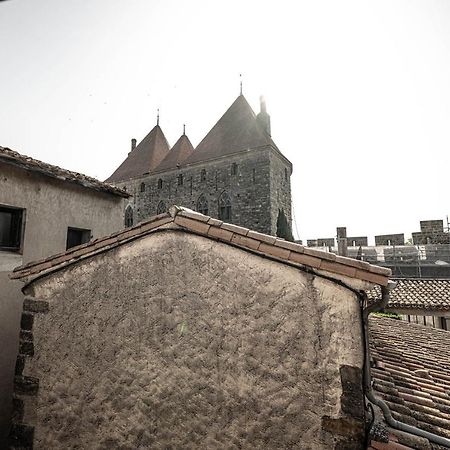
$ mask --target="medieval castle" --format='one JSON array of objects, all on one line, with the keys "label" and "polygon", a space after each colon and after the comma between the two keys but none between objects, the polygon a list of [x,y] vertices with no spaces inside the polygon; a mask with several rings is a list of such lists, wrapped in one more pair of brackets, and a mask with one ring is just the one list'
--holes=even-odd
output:
[{"label": "medieval castle", "polygon": [[261,111],[257,116],[241,93],[195,149],[184,132],[171,149],[157,120],[156,125],[136,147],[136,139],[132,140],[131,150],[126,159],[106,181],[124,189],[132,195],[125,207],[125,225],[130,226],[150,216],[166,212],[171,204],[181,205],[210,216],[268,234],[291,238],[291,195],[290,178],[292,171],[292,164],[280,151],[271,138],[270,119],[263,99],[261,99]]}]

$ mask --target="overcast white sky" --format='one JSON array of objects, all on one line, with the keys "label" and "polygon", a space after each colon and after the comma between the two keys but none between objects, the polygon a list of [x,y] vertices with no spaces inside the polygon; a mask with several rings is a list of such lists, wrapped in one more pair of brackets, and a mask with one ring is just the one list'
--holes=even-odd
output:
[{"label": "overcast white sky", "polygon": [[272,138],[294,165],[292,185],[296,227],[301,239],[334,236],[336,226],[346,226],[349,236],[418,231],[420,219],[446,219],[448,208],[450,129],[450,2],[443,0],[312,1],[112,0],[11,0],[0,3],[0,144],[42,160],[105,180],[128,154],[132,136],[140,141],[155,124],[157,107],[161,112],[161,125],[171,146],[178,138],[186,121],[189,136],[195,147],[239,94],[239,72],[244,74],[244,94],[255,110],[259,110],[259,96],[264,93],[272,119]]}]

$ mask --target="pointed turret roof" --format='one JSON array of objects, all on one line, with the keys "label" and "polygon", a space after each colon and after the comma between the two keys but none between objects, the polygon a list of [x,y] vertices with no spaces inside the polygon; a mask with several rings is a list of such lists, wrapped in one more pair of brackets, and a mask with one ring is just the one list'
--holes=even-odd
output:
[{"label": "pointed turret roof", "polygon": [[184,133],[178,140],[161,163],[157,166],[156,171],[167,170],[175,168],[186,160],[192,153],[194,149],[188,137]]},{"label": "pointed turret roof", "polygon": [[106,181],[108,182],[121,181],[137,177],[154,170],[168,154],[170,147],[159,125],[156,125],[140,143],[135,149],[130,152],[125,160],[111,176]]},{"label": "pointed turret roof", "polygon": [[270,136],[258,120],[254,112],[243,95],[239,95],[235,101],[200,143],[191,155],[185,160],[184,164],[189,164],[216,158],[257,147],[270,146],[277,148]]}]

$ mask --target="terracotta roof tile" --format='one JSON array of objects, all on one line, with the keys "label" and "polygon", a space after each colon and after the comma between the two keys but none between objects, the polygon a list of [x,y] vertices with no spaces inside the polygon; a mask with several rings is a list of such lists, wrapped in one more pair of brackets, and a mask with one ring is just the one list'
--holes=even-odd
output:
[{"label": "terracotta roof tile", "polygon": [[254,112],[243,95],[240,95],[199,144],[194,151],[184,162],[188,164],[204,161],[254,148],[271,146],[279,151],[271,138],[259,123]]},{"label": "terracotta roof tile", "polygon": [[[450,279],[421,279],[405,278],[403,279],[395,279],[397,286],[391,291],[390,298],[387,309],[422,309],[440,311],[450,311]],[[381,290],[377,287],[368,293],[369,300],[381,300]]]},{"label": "terracotta roof tile", "polygon": [[57,270],[59,265],[74,262],[78,258],[86,258],[131,240],[140,238],[151,232],[172,222],[185,230],[225,242],[230,242],[237,246],[276,258],[282,262],[288,262],[326,271],[337,274],[386,285],[390,274],[390,269],[384,269],[384,275],[371,272],[372,266],[364,265],[368,270],[354,268],[354,260],[346,258],[330,257],[328,253],[314,250],[314,256],[305,254],[305,248],[298,244],[287,242],[277,238],[252,231],[236,225],[225,223],[185,208],[171,206],[168,213],[156,216],[131,228],[126,229],[109,236],[91,242],[42,261],[33,262],[15,269],[11,278],[27,278],[31,273],[36,274],[50,270]]},{"label": "terracotta roof tile", "polygon": [[127,157],[110,177],[105,181],[112,182],[122,181],[138,177],[154,170],[159,165],[169,152],[169,145],[159,125],[156,125],[140,143],[136,148],[129,153]]},{"label": "terracotta roof tile", "polygon": [[194,149],[188,137],[184,133],[178,140],[158,166],[153,171],[160,171],[174,169],[178,167],[193,153]]},{"label": "terracotta roof tile", "polygon": [[[392,319],[370,316],[370,343],[372,364],[376,366],[371,369],[374,389],[378,395],[388,401],[394,417],[398,420],[408,423],[440,436],[450,438],[450,417],[448,406],[450,402],[450,333],[442,330]],[[411,368],[410,360],[415,362]]]},{"label": "terracotta roof tile", "polygon": [[130,196],[128,193],[118,188],[107,183],[102,182],[94,178],[75,172],[71,171],[37,160],[4,147],[0,147],[0,162],[13,165],[26,170],[43,174],[43,175],[83,186],[84,187],[98,191],[104,192],[126,198]]}]

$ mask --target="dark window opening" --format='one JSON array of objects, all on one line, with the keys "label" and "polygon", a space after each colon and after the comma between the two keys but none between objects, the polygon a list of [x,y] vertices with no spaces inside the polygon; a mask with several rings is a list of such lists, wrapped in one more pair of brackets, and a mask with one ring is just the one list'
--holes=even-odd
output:
[{"label": "dark window opening", "polygon": [[199,198],[197,202],[197,211],[202,214],[204,215],[208,215],[209,210],[208,207],[208,202],[205,196],[205,195],[202,194]]},{"label": "dark window opening", "polygon": [[140,192],[145,192],[145,183],[142,182],[140,185]]},{"label": "dark window opening", "polygon": [[218,204],[219,208],[219,219],[225,221],[230,221],[231,219],[231,199],[228,193],[227,192],[223,192],[220,197],[219,200]]},{"label": "dark window opening", "polygon": [[0,206],[0,250],[7,250],[16,251],[20,250],[22,237],[23,209],[11,208]]},{"label": "dark window opening", "polygon": [[164,201],[160,201],[157,207],[157,214],[162,214],[166,212],[167,212],[167,208],[165,203]]},{"label": "dark window opening", "polygon": [[163,185],[163,183],[162,179],[158,179],[158,189],[162,189]]},{"label": "dark window opening", "polygon": [[181,185],[183,185],[183,175],[181,174],[179,174],[177,178],[178,179],[178,183],[179,187]]},{"label": "dark window opening", "polygon": [[206,180],[206,171],[207,170],[203,169],[201,171],[201,182],[207,181]]},{"label": "dark window opening", "polygon": [[284,171],[285,180],[287,181],[288,179],[288,170],[289,169],[285,168]]},{"label": "dark window opening", "polygon": [[89,242],[91,235],[91,230],[86,229],[74,228],[68,227],[67,233],[66,250],[79,245]]},{"label": "dark window opening", "polygon": [[129,206],[126,208],[125,215],[125,227],[132,227],[133,225],[133,210],[131,206]]},{"label": "dark window opening", "polygon": [[252,180],[254,184],[256,181],[256,170],[257,169],[253,168],[252,173]]},{"label": "dark window opening", "polygon": [[232,176],[237,175],[237,170],[238,168],[237,163],[232,163],[231,168],[231,174]]}]

